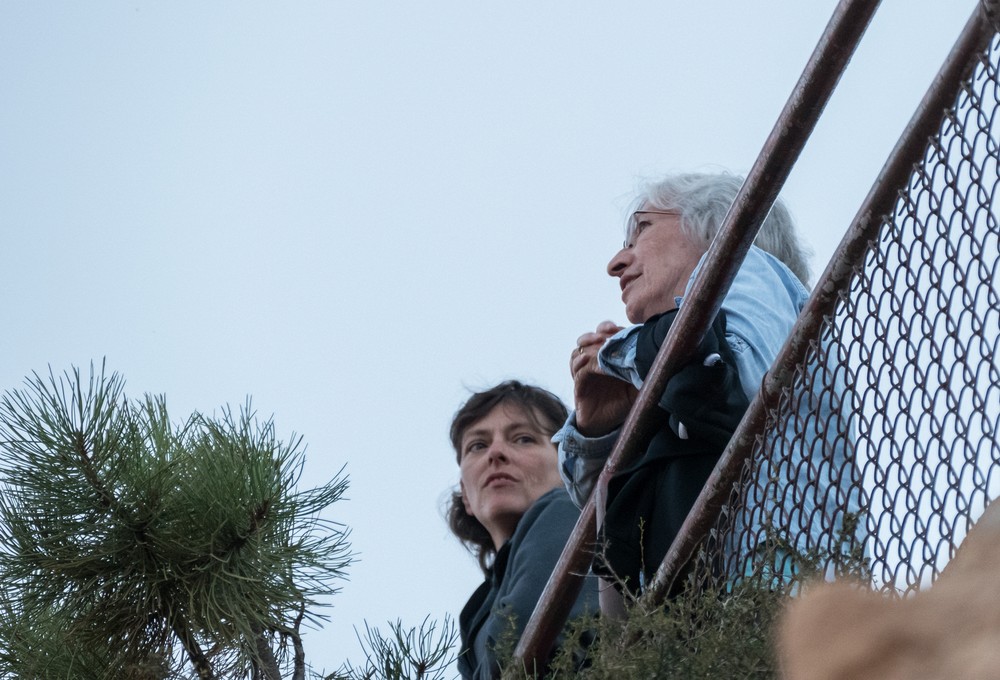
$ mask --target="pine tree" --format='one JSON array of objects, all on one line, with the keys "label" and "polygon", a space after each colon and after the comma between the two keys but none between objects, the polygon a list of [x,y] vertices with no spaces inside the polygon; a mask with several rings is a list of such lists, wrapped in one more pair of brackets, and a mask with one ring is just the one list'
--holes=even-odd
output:
[{"label": "pine tree", "polygon": [[227,407],[218,418],[196,413],[178,424],[171,424],[163,396],[128,401],[121,376],[91,367],[87,381],[76,368],[60,376],[34,374],[21,389],[4,393],[0,406],[0,677],[33,678],[251,678],[264,680],[305,679],[306,661],[300,630],[304,621],[316,626],[324,618],[317,611],[352,561],[345,527],[321,517],[321,513],[342,496],[348,484],[342,474],[314,489],[297,488],[305,458],[301,437],[279,442],[272,420],[258,421],[249,401],[236,413]]}]

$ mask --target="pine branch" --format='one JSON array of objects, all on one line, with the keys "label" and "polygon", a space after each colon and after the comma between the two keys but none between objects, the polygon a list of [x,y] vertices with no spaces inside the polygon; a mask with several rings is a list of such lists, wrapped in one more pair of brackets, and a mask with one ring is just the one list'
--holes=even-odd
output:
[{"label": "pine branch", "polygon": [[293,664],[294,672],[291,680],[305,680],[305,657],[304,650],[300,634],[300,627],[306,610],[304,601],[302,602],[297,616],[294,622],[293,630],[290,634],[292,638],[294,651],[294,662]]},{"label": "pine branch", "polygon": [[74,447],[81,464],[81,468],[85,477],[97,493],[101,506],[109,510],[117,510],[119,506],[113,494],[105,487],[93,465],[91,455],[87,448],[84,433],[76,429],[72,434],[74,441]]},{"label": "pine branch", "polygon": [[339,680],[370,680],[376,678],[387,680],[438,680],[443,677],[447,666],[454,658],[454,647],[459,634],[453,623],[446,615],[439,631],[438,624],[426,617],[418,628],[404,629],[401,620],[389,624],[390,634],[386,635],[365,623],[366,639],[358,639],[367,658],[364,666],[355,668],[348,661],[340,670],[327,677]]},{"label": "pine branch", "polygon": [[263,675],[264,680],[281,680],[279,667],[276,659],[268,641],[266,633],[261,629],[256,635],[254,639],[257,658],[254,662],[254,667],[260,671]]},{"label": "pine branch", "polygon": [[208,658],[191,632],[186,622],[179,614],[174,614],[171,618],[171,627],[174,633],[180,641],[190,660],[200,680],[214,680],[215,676]]}]

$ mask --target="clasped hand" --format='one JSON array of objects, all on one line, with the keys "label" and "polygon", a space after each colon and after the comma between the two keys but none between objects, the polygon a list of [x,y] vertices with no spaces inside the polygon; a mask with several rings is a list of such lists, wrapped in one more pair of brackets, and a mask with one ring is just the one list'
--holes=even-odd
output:
[{"label": "clasped hand", "polygon": [[583,436],[596,437],[608,434],[623,423],[638,395],[638,390],[631,384],[605,374],[598,365],[597,355],[606,340],[623,328],[610,321],[604,321],[598,325],[595,331],[581,335],[571,356],[570,368],[574,383],[574,395],[577,429]]}]

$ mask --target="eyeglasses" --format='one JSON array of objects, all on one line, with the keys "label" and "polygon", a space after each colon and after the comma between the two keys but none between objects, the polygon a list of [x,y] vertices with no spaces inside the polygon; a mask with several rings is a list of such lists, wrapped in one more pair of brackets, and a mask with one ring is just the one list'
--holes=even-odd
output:
[{"label": "eyeglasses", "polygon": [[668,215],[680,217],[680,211],[674,210],[663,210],[641,209],[634,212],[631,217],[626,228],[625,239],[623,243],[623,249],[629,249],[634,247],[636,240],[645,228],[653,224],[648,220],[642,220],[639,216],[645,214]]}]

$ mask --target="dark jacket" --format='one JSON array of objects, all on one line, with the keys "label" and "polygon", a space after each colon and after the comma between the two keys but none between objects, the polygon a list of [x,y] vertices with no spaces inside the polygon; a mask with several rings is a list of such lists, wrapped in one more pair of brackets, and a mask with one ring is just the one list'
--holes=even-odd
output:
[{"label": "dark jacket", "polygon": [[[513,535],[500,549],[484,582],[475,592],[464,607],[459,618],[462,646],[458,659],[458,667],[463,679],[486,680],[500,675],[494,652],[498,643],[512,651],[535,607],[579,515],[579,511],[562,487],[547,493],[537,500],[520,519]],[[571,613],[571,619],[589,612],[596,614],[599,610],[596,579],[590,575],[585,581],[583,589]]]},{"label": "dark jacket", "polygon": [[[725,314],[720,311],[692,361],[670,380],[659,403],[661,425],[642,456],[633,464],[620,472],[609,482],[606,514],[602,530],[605,554],[595,567],[598,572],[634,594],[639,594],[655,573],[746,410],[748,401],[741,386],[734,357],[725,336],[726,331]],[[676,309],[653,317],[645,323],[639,335],[636,350],[636,368],[644,380],[677,313]]]}]

